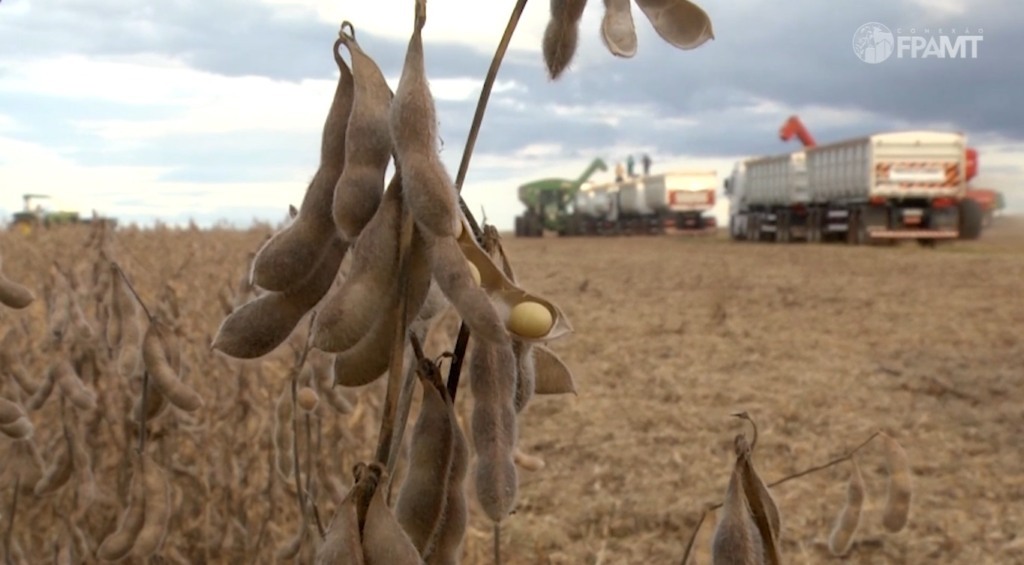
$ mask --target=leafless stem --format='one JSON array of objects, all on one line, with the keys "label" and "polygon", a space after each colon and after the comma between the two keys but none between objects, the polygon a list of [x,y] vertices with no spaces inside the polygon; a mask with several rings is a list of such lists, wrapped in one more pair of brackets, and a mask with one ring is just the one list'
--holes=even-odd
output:
[{"label": "leafless stem", "polygon": [[[846,453],[823,464],[812,467],[784,477],[766,485],[769,489],[785,483],[829,468],[852,459],[856,453],[866,446],[878,436],[880,432],[876,431],[865,440]],[[723,501],[707,506],[690,537],[687,544],[681,564],[686,565],[690,555],[695,539],[707,516],[711,512],[723,506]],[[733,415],[750,421],[745,412]]]}]

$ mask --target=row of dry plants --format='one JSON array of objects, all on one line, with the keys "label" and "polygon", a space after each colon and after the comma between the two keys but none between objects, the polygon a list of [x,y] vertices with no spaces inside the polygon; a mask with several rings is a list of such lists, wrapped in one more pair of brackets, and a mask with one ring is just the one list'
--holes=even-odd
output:
[{"label": "row of dry plants", "polygon": [[[534,395],[575,393],[574,377],[548,343],[573,331],[560,306],[523,288],[493,226],[479,226],[459,197],[473,140],[454,180],[439,158],[436,112],[426,76],[422,36],[427,2],[417,0],[402,76],[393,93],[373,58],[361,48],[352,24],[344,22],[332,49],[340,78],[324,127],[319,166],[290,222],[254,243],[249,257],[236,257],[199,239],[195,228],[172,238],[164,231],[114,230],[101,223],[11,243],[24,282],[0,280],[0,302],[18,311],[40,302],[23,317],[8,316],[0,349],[4,377],[0,413],[5,501],[3,547],[7,563],[86,562],[260,563],[295,559],[302,563],[443,564],[485,560],[486,542],[515,511],[521,470],[542,464],[517,448],[519,422]],[[754,437],[736,436],[736,462],[713,535],[714,564],[779,564],[780,511],[753,466]],[[710,21],[700,8],[684,0],[636,2],[664,39],[684,49],[698,46],[712,37]],[[565,72],[575,52],[584,0],[553,0],[543,53],[552,79]],[[909,472],[903,450],[887,436],[875,435],[885,442],[890,469],[884,525],[897,532],[906,524],[910,500]],[[849,496],[829,542],[837,556],[848,552],[859,523],[864,491],[853,452],[840,461],[852,464]],[[613,55],[629,58],[636,50],[629,0],[606,2],[601,34]],[[525,2],[519,1],[502,44],[507,42]]]}]

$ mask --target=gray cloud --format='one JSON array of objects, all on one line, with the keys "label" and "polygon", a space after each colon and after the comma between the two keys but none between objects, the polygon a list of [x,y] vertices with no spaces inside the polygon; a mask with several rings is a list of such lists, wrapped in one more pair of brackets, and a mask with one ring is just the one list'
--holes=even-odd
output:
[{"label": "gray cloud", "polygon": [[[774,153],[789,149],[776,138],[785,114],[758,111],[757,101],[773,101],[789,107],[845,108],[870,113],[870,117],[848,125],[807,124],[819,140],[839,139],[897,127],[902,120],[915,127],[944,121],[965,130],[972,139],[1024,140],[1024,112],[1016,101],[1024,86],[1018,54],[1024,52],[1024,38],[1016,28],[1024,18],[1024,4],[1011,0],[976,1],[967,15],[949,18],[942,26],[984,28],[984,37],[977,60],[890,60],[875,66],[858,61],[851,47],[853,32],[862,24],[874,20],[893,28],[922,27],[935,17],[916,4],[886,0],[839,2],[804,0],[784,2],[703,3],[714,20],[717,39],[694,51],[682,52],[663,43],[637,8],[633,10],[639,33],[639,52],[633,60],[616,59],[604,50],[597,33],[600,5],[591,1],[576,61],[561,81],[548,81],[538,53],[511,52],[499,76],[525,89],[494,95],[476,151],[505,155],[535,143],[563,144],[565,157],[589,158],[589,147],[643,146],[665,155],[723,156]],[[28,58],[71,52],[94,56],[156,53],[177,57],[197,68],[229,76],[260,75],[282,80],[331,77],[335,70],[327,51],[337,32],[336,24],[320,21],[311,12],[240,0],[127,3],[116,0],[52,0],[33,4],[25,13],[0,17],[0,52]],[[270,162],[282,170],[315,166],[315,149],[306,138],[271,135],[249,140],[244,136],[210,136],[164,140],[129,154],[106,153],[99,148],[78,152],[77,159],[175,167],[169,178],[210,182],[271,175]],[[71,119],[109,117],[130,118],[129,110],[108,106],[58,108],[58,101],[0,98],[0,103],[35,117],[36,137],[57,136]],[[433,78],[481,77],[491,56],[456,44],[430,44],[427,56],[428,71]],[[446,162],[457,164],[476,100],[438,102]],[[390,78],[400,73],[406,43],[360,32],[360,42]],[[598,108],[641,110],[615,125],[593,120]],[[582,114],[560,116],[555,107],[580,107]]]}]

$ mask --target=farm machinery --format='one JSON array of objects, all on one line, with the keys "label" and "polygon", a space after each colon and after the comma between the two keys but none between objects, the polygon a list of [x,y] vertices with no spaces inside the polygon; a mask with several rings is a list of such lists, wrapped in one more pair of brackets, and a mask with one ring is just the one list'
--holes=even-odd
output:
[{"label": "farm machinery", "polygon": [[522,237],[541,237],[546,229],[564,236],[638,234],[661,234],[669,231],[699,234],[714,233],[716,229],[715,218],[707,215],[715,205],[718,177],[716,171],[677,171],[660,174],[630,177],[618,182],[595,183],[588,181],[594,172],[607,170],[603,160],[596,159],[577,180],[546,179],[519,186],[519,199],[527,206],[527,213],[516,218],[516,235]]},{"label": "farm machinery", "polygon": [[[980,236],[982,228],[990,226],[995,212],[1004,207],[1004,200],[1000,192],[987,188],[973,188],[969,183],[978,173],[978,154],[976,149],[968,147],[965,149],[964,182],[968,184],[957,204],[959,208],[960,237],[964,239],[975,239]],[[789,117],[780,129],[779,136],[782,141],[788,141],[795,137],[799,140],[805,149],[814,147],[818,144],[797,115]]]},{"label": "farm machinery", "polygon": [[46,211],[40,205],[32,206],[32,200],[48,199],[51,195],[26,193],[22,195],[23,201],[23,210],[13,214],[10,228],[26,234],[40,227],[48,229],[55,226],[78,224],[89,224],[97,222],[103,222],[112,226],[116,226],[116,219],[100,217],[94,213],[92,217],[82,217],[78,212],[70,211]]}]

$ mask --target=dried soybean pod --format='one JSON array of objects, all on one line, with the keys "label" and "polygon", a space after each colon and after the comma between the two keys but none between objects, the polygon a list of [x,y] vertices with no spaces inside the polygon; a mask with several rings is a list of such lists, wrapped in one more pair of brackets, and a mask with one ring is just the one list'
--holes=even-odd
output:
[{"label": "dried soybean pod", "polygon": [[579,23],[586,5],[586,0],[550,0],[550,12],[551,16],[543,38],[543,54],[549,73],[550,79],[555,80],[560,76],[574,57],[578,45]]},{"label": "dried soybean pod", "polygon": [[[388,302],[383,306],[383,312],[368,333],[353,347],[336,355],[334,365],[335,382],[347,386],[360,386],[374,381],[386,372],[398,317],[397,305],[398,301],[398,287],[391,289]],[[411,324],[416,318],[417,314],[429,293],[430,283],[429,261],[425,251],[425,242],[414,229],[408,257],[410,261],[407,272],[408,277],[402,290],[407,293],[407,324]]]},{"label": "dried soybean pod", "polygon": [[744,491],[739,457],[733,468],[723,504],[719,512],[719,519],[712,539],[712,565],[761,565],[765,563],[762,552],[762,538],[750,515],[750,509]]},{"label": "dried soybean pod", "polygon": [[680,49],[686,50],[695,49],[714,37],[711,20],[701,7],[687,0],[635,0],[638,6],[649,20],[656,31],[663,40]]},{"label": "dried soybean pod", "polygon": [[351,348],[368,333],[388,301],[397,280],[399,238],[402,209],[402,177],[395,173],[380,205],[352,248],[352,259],[351,270],[341,285],[329,292],[322,308],[314,323],[313,345],[320,350],[335,353]]},{"label": "dried soybean pod", "polygon": [[299,287],[309,276],[315,276],[315,267],[322,259],[327,251],[325,243],[335,235],[335,226],[331,211],[335,193],[335,187],[346,166],[346,135],[353,106],[353,74],[338,52],[341,42],[339,38],[333,43],[332,52],[340,73],[334,97],[323,127],[320,161],[319,167],[307,189],[300,207],[292,222],[265,242],[252,263],[252,280],[261,287],[273,291],[281,292]]},{"label": "dried soybean pod", "polygon": [[404,178],[406,203],[418,226],[428,235],[440,238],[458,236],[463,228],[458,215],[458,195],[452,180],[439,156],[436,110],[426,77],[422,38],[422,28],[425,23],[425,0],[417,0],[414,30],[409,42],[402,72],[391,107],[390,130],[394,142],[396,158],[401,165]]},{"label": "dried soybean pod", "polygon": [[275,349],[290,336],[299,322],[323,297],[332,286],[349,245],[333,236],[327,245],[329,249],[321,259],[313,275],[297,288],[282,292],[270,292],[245,304],[224,319],[211,346],[231,357],[241,359],[253,359],[266,355]]},{"label": "dried soybean pod", "polygon": [[495,522],[501,522],[514,508],[518,487],[518,477],[514,459],[517,436],[517,423],[514,403],[516,362],[510,342],[506,345],[477,341],[470,356],[470,382],[474,400],[471,418],[473,444],[477,455],[475,478],[477,498],[489,518]]},{"label": "dried soybean pod", "polygon": [[295,535],[277,550],[276,555],[277,559],[288,560],[295,559],[302,549],[303,543],[308,536],[308,528],[304,520],[300,525],[298,530]]},{"label": "dried soybean pod", "polygon": [[[146,421],[151,420],[165,411],[169,403],[166,397],[160,390],[159,386],[153,386],[148,389],[146,396],[146,402],[145,417]],[[132,409],[132,420],[138,424],[143,416],[142,399],[142,395],[137,397]]]},{"label": "dried soybean pod", "polygon": [[855,458],[851,458],[851,476],[847,487],[845,504],[838,516],[828,541],[828,546],[831,553],[836,556],[846,555],[850,550],[855,535],[860,523],[860,519],[865,496],[865,486],[859,466]]},{"label": "dried soybean pod", "polygon": [[539,344],[534,346],[534,358],[536,370],[535,394],[541,395],[570,393],[576,394],[575,380],[571,371],[562,359],[548,347]]},{"label": "dried soybean pod", "polygon": [[418,565],[424,563],[416,548],[387,505],[385,494],[386,472],[382,471],[381,478],[368,506],[362,534],[363,553],[366,565]]},{"label": "dried soybean pod", "polygon": [[782,561],[779,544],[781,529],[781,518],[777,507],[767,488],[753,466],[752,457],[752,447],[741,433],[735,439],[735,448],[741,473],[741,477],[744,491],[750,511],[750,516],[761,537],[764,558],[767,565],[780,565]]},{"label": "dried soybean pod", "polygon": [[346,133],[348,139],[359,140],[346,145],[345,152],[345,167],[336,183],[333,199],[333,217],[336,228],[344,240],[354,241],[373,216],[381,200],[387,166],[392,154],[392,141],[389,129],[389,116],[392,93],[379,67],[361,48],[353,35],[347,34],[343,28],[352,26],[345,21],[339,34],[339,41],[349,49],[352,60],[352,72],[354,85],[351,114]]},{"label": "dried soybean pod", "polygon": [[132,473],[129,486],[129,499],[126,507],[122,514],[118,528],[101,542],[97,550],[96,554],[99,559],[110,562],[122,560],[129,554],[145,523],[145,482],[143,476],[141,457],[133,451],[131,456],[132,466]]},{"label": "dried soybean pod", "polygon": [[116,263],[110,261],[109,268],[111,280],[111,294],[109,306],[110,314],[110,322],[107,327],[106,337],[108,346],[112,348],[120,348],[127,339],[138,333],[138,314],[136,301],[130,292],[121,275]]},{"label": "dried soybean pod", "polygon": [[274,434],[274,440],[273,444],[276,458],[276,467],[282,478],[290,478],[293,472],[294,464],[292,449],[294,439],[292,431],[293,415],[293,408],[290,395],[290,390],[286,387],[279,396],[275,405]]},{"label": "dried soybean pod", "polygon": [[458,565],[468,522],[468,506],[465,481],[467,477],[470,453],[466,439],[459,424],[453,407],[449,412],[454,438],[451,467],[448,478],[447,495],[443,523],[432,552],[423,557],[428,565]]},{"label": "dried soybean pod", "polygon": [[25,407],[32,411],[40,409],[52,393],[55,385],[55,379],[53,367],[46,371],[44,379],[40,386],[25,403]]},{"label": "dried soybean pod", "polygon": [[[422,397],[419,414],[410,438],[409,471],[401,486],[395,508],[395,517],[422,556],[430,554],[443,525],[447,498],[447,490],[454,451],[455,431],[452,426],[450,397],[435,370],[428,373],[419,369],[417,373],[421,385]],[[438,376],[436,383],[430,376]]]},{"label": "dried soybean pod", "polygon": [[355,495],[357,491],[355,485],[347,494],[337,508],[320,547],[318,548],[315,559],[315,565],[364,565],[364,561]]},{"label": "dried soybean pod", "polygon": [[62,392],[72,403],[77,409],[89,411],[96,408],[96,394],[86,386],[68,360],[62,360],[52,367],[54,381],[60,386]]},{"label": "dried soybean pod", "polygon": [[461,248],[453,237],[435,238],[431,243],[430,252],[434,278],[438,286],[456,309],[470,329],[474,337],[481,341],[510,345],[510,336],[504,324],[485,290],[475,283]]},{"label": "dried soybean pod", "polygon": [[21,284],[10,279],[5,276],[2,271],[2,263],[0,263],[0,303],[13,309],[23,309],[30,305],[35,299],[35,295],[27,288]]},{"label": "dried soybean pod", "polygon": [[144,516],[144,524],[134,542],[131,555],[141,558],[145,558],[153,555],[161,546],[167,534],[170,520],[173,511],[169,479],[163,469],[148,455],[143,457],[142,466],[142,477],[145,501]]},{"label": "dried soybean pod", "polygon": [[23,416],[18,418],[10,423],[4,424],[0,424],[0,433],[12,439],[17,440],[26,439],[32,436],[34,432],[34,427],[28,418]]},{"label": "dried soybean pod", "polygon": [[13,423],[20,418],[27,416],[21,406],[5,398],[0,397],[0,425],[4,425]]},{"label": "dried soybean pod", "polygon": [[887,498],[883,512],[883,526],[889,531],[895,533],[900,531],[906,526],[909,516],[912,493],[911,474],[910,467],[907,455],[902,446],[891,437],[885,434],[880,434],[884,444],[884,450],[888,476]]},{"label": "dried soybean pod", "polygon": [[180,380],[172,368],[167,351],[167,334],[170,330],[160,320],[153,319],[150,323],[143,338],[142,352],[144,363],[153,383],[170,402],[179,408],[190,412],[201,408],[204,404],[202,397],[192,388]]},{"label": "dried soybean pod", "polygon": [[10,362],[2,356],[0,356],[0,363],[7,363],[10,372],[21,389],[26,393],[30,395],[35,394],[40,388],[43,385],[30,376],[25,366],[19,361]]},{"label": "dried soybean pod", "polygon": [[604,0],[605,12],[602,20],[601,31],[601,38],[606,47],[615,57],[631,58],[635,55],[637,48],[637,37],[631,11],[632,0]]},{"label": "dried soybean pod", "polygon": [[34,490],[35,496],[43,496],[52,493],[66,484],[70,478],[73,470],[73,464],[72,455],[66,441],[63,441],[63,448],[59,450],[57,455],[40,480],[35,486]]}]

